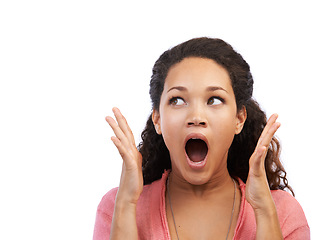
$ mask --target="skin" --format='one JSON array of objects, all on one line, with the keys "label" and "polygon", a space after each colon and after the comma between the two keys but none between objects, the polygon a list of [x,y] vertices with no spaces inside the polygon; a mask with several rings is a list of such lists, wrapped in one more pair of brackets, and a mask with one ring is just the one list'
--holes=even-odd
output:
[{"label": "skin", "polygon": [[[235,134],[240,134],[247,117],[245,107],[238,112],[230,79],[226,70],[212,60],[199,58],[187,58],[169,69],[164,86],[159,110],[154,110],[152,117],[157,133],[162,134],[171,157],[172,169],[169,179],[171,199],[176,220],[180,239],[225,239],[232,209],[234,188],[233,182],[227,171],[227,154]],[[118,150],[123,160],[123,165],[120,183],[111,229],[111,239],[137,239],[136,212],[136,205],[143,188],[141,165],[142,159],[136,147],[133,135],[126,120],[118,109],[114,107],[113,112],[117,121],[110,117],[105,118],[117,136],[111,138]],[[276,122],[277,115],[272,115],[267,124],[259,140],[255,151],[249,161],[250,168],[246,188],[246,199],[254,209],[257,225],[257,239],[282,239],[282,236],[274,203],[269,188],[264,167],[264,162],[269,144],[280,124]],[[208,149],[206,165],[199,169],[194,169],[189,166],[186,160],[185,147],[185,138],[192,133],[200,134],[207,139]],[[229,238],[232,239],[238,216],[241,196],[240,189],[236,187],[236,205]],[[176,238],[174,226],[169,204],[166,196],[167,216],[170,232],[172,239]],[[123,227],[128,225],[128,230]]]},{"label": "skin", "polygon": [[[175,216],[178,221],[178,234],[181,239],[215,239],[219,235],[223,240],[227,234],[233,202],[234,184],[227,170],[227,160],[228,150],[233,140],[235,134],[240,133],[246,118],[245,108],[238,112],[233,91],[227,71],[212,60],[196,58],[188,58],[171,68],[166,79],[159,111],[153,111],[153,121],[159,134],[162,134],[171,156],[172,168],[170,176],[170,189]],[[194,170],[187,164],[184,145],[186,137],[194,133],[203,135],[207,140],[208,146],[207,163],[204,168]],[[168,201],[167,216],[170,229],[175,229]],[[237,194],[237,202],[236,215],[238,214],[240,203],[240,190]],[[237,217],[235,217],[232,226],[231,232],[234,232]],[[172,239],[176,238],[175,231],[171,231]],[[191,216],[200,216],[200,221],[196,218]]]},{"label": "skin", "polygon": [[[212,187],[221,185],[228,177],[230,183],[232,183],[227,170],[227,158],[228,150],[233,140],[235,134],[240,133],[246,118],[246,114],[244,109],[238,112],[233,91],[227,71],[212,60],[197,58],[188,58],[171,68],[166,78],[159,111],[154,110],[153,117],[153,121],[159,134],[162,134],[171,157],[173,178],[184,183],[182,188],[189,187],[195,191],[203,189],[201,185],[206,185],[208,189]],[[187,136],[192,133],[200,134],[206,137],[209,148],[206,166],[200,170],[193,170],[187,164],[184,144]],[[174,102],[170,103],[171,97]]]}]

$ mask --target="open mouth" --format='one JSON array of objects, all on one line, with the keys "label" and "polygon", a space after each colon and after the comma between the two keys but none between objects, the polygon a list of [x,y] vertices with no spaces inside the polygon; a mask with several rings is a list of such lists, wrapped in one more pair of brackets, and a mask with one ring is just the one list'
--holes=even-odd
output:
[{"label": "open mouth", "polygon": [[206,142],[200,139],[189,139],[186,144],[185,149],[188,156],[191,161],[196,162],[200,162],[204,160],[207,154],[208,150],[208,148]]}]

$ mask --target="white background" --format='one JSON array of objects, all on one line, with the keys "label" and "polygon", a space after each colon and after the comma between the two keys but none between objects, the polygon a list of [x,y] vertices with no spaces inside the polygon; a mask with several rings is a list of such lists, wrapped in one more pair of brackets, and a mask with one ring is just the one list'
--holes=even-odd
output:
[{"label": "white background", "polygon": [[278,133],[283,146],[282,159],[288,172],[288,177],[305,212],[310,225],[312,239],[320,239],[324,236],[325,198],[323,179],[325,164],[325,73],[325,12],[321,1],[222,1],[90,1],[76,0],[38,1],[34,0],[24,1],[7,0],[0,3],[0,170],[0,239],[91,239],[97,206],[102,196],[112,188],[118,186],[122,160],[110,140],[112,132],[104,119],[113,106],[118,106],[129,121],[138,142],[151,108],[148,92],[152,66],[161,53],[169,48],[190,38],[204,36],[219,37],[233,45],[250,64],[255,81],[254,95],[269,117],[274,112],[279,113],[282,126]]}]

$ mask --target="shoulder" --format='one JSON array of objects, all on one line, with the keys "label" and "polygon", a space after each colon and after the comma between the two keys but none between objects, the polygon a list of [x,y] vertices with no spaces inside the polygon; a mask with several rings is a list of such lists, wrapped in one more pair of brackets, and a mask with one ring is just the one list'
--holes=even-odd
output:
[{"label": "shoulder", "polygon": [[[274,201],[276,207],[280,225],[285,240],[295,239],[297,240],[304,239],[310,239],[310,229],[303,210],[301,206],[297,200],[289,193],[283,190],[271,190],[271,194]],[[252,226],[255,225],[255,217],[254,212],[250,204],[246,201],[245,196],[245,191],[246,185],[241,179],[237,179],[239,183],[241,191],[242,196],[241,201],[241,207],[239,215],[237,233],[240,237],[241,240],[241,234],[247,234],[244,236],[250,236],[254,239],[256,228]]]},{"label": "shoulder", "polygon": [[[97,211],[110,217],[112,217],[114,209],[116,196],[119,189],[120,188],[116,187],[107,192],[102,198],[98,206]],[[147,202],[152,190],[153,186],[154,186],[155,189],[155,182],[149,185],[145,185],[142,192],[137,204],[137,207],[141,206],[144,204],[141,204]]]},{"label": "shoulder", "polygon": [[[167,179],[168,172],[164,172],[161,179],[155,181],[147,185],[144,185],[143,190],[138,201],[137,206],[139,208],[146,207],[149,201],[151,201],[153,197],[155,197],[162,194],[160,194],[165,185],[166,177]],[[107,215],[112,216],[113,214],[116,196],[119,189],[120,188],[116,187],[107,192],[102,198],[98,206],[98,211],[99,211]]]},{"label": "shoulder", "polygon": [[99,211],[108,215],[112,217],[114,208],[115,200],[118,189],[118,187],[116,187],[107,192],[102,198],[98,206],[98,207],[97,211]]},{"label": "shoulder", "polygon": [[283,190],[272,190],[271,193],[276,207],[280,218],[281,219],[285,221],[292,215],[295,215],[297,219],[297,217],[301,217],[300,219],[304,222],[306,222],[305,216],[302,208],[298,201],[289,193]]},{"label": "shoulder", "polygon": [[[306,217],[302,208],[298,201],[289,193],[283,190],[272,190],[271,192],[277,211],[281,228],[283,232],[284,237],[289,236],[293,236],[289,239],[309,239],[310,229]],[[294,236],[299,236],[302,238],[297,238]],[[304,235],[308,238],[303,238]]]},{"label": "shoulder", "polygon": [[94,225],[93,239],[96,240],[108,239],[110,233],[112,218],[114,209],[115,199],[117,192],[118,188],[114,188],[105,194],[102,198],[98,206],[96,214],[95,227]]},{"label": "shoulder", "polygon": [[[151,239],[151,237],[155,232],[155,235],[164,236],[164,227],[162,227],[161,218],[162,207],[162,194],[165,188],[165,183],[167,176],[167,172],[165,172],[162,177],[162,178],[150,184],[144,186],[143,190],[137,203],[136,216],[139,238],[142,239]],[[110,234],[111,225],[114,209],[116,196],[119,188],[113,188],[103,196],[98,206],[97,211],[93,239],[100,240],[109,238]]]},{"label": "shoulder", "polygon": [[289,210],[298,210],[298,209],[302,210],[302,209],[298,201],[289,193],[284,190],[271,190],[271,193],[276,206],[280,208],[285,208]]}]

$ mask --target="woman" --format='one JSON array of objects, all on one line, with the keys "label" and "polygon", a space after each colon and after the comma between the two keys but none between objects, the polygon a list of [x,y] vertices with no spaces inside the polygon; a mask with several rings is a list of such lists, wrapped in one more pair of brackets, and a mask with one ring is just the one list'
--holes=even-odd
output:
[{"label": "woman", "polygon": [[311,233],[302,209],[297,201],[288,193],[282,190],[287,189],[293,192],[287,181],[286,173],[279,159],[280,145],[274,135],[280,126],[274,113],[266,123],[266,115],[252,98],[253,82],[249,66],[241,56],[230,45],[219,39],[205,38],[196,38],[181,44],[163,53],[154,65],[150,88],[153,111],[142,134],[142,142],[137,148],[131,131],[124,117],[117,108],[113,109],[116,121],[110,117],[106,118],[116,136],[111,138],[123,160],[123,165],[119,187],[108,192],[99,204],[93,239],[144,239],[308,239]]}]

